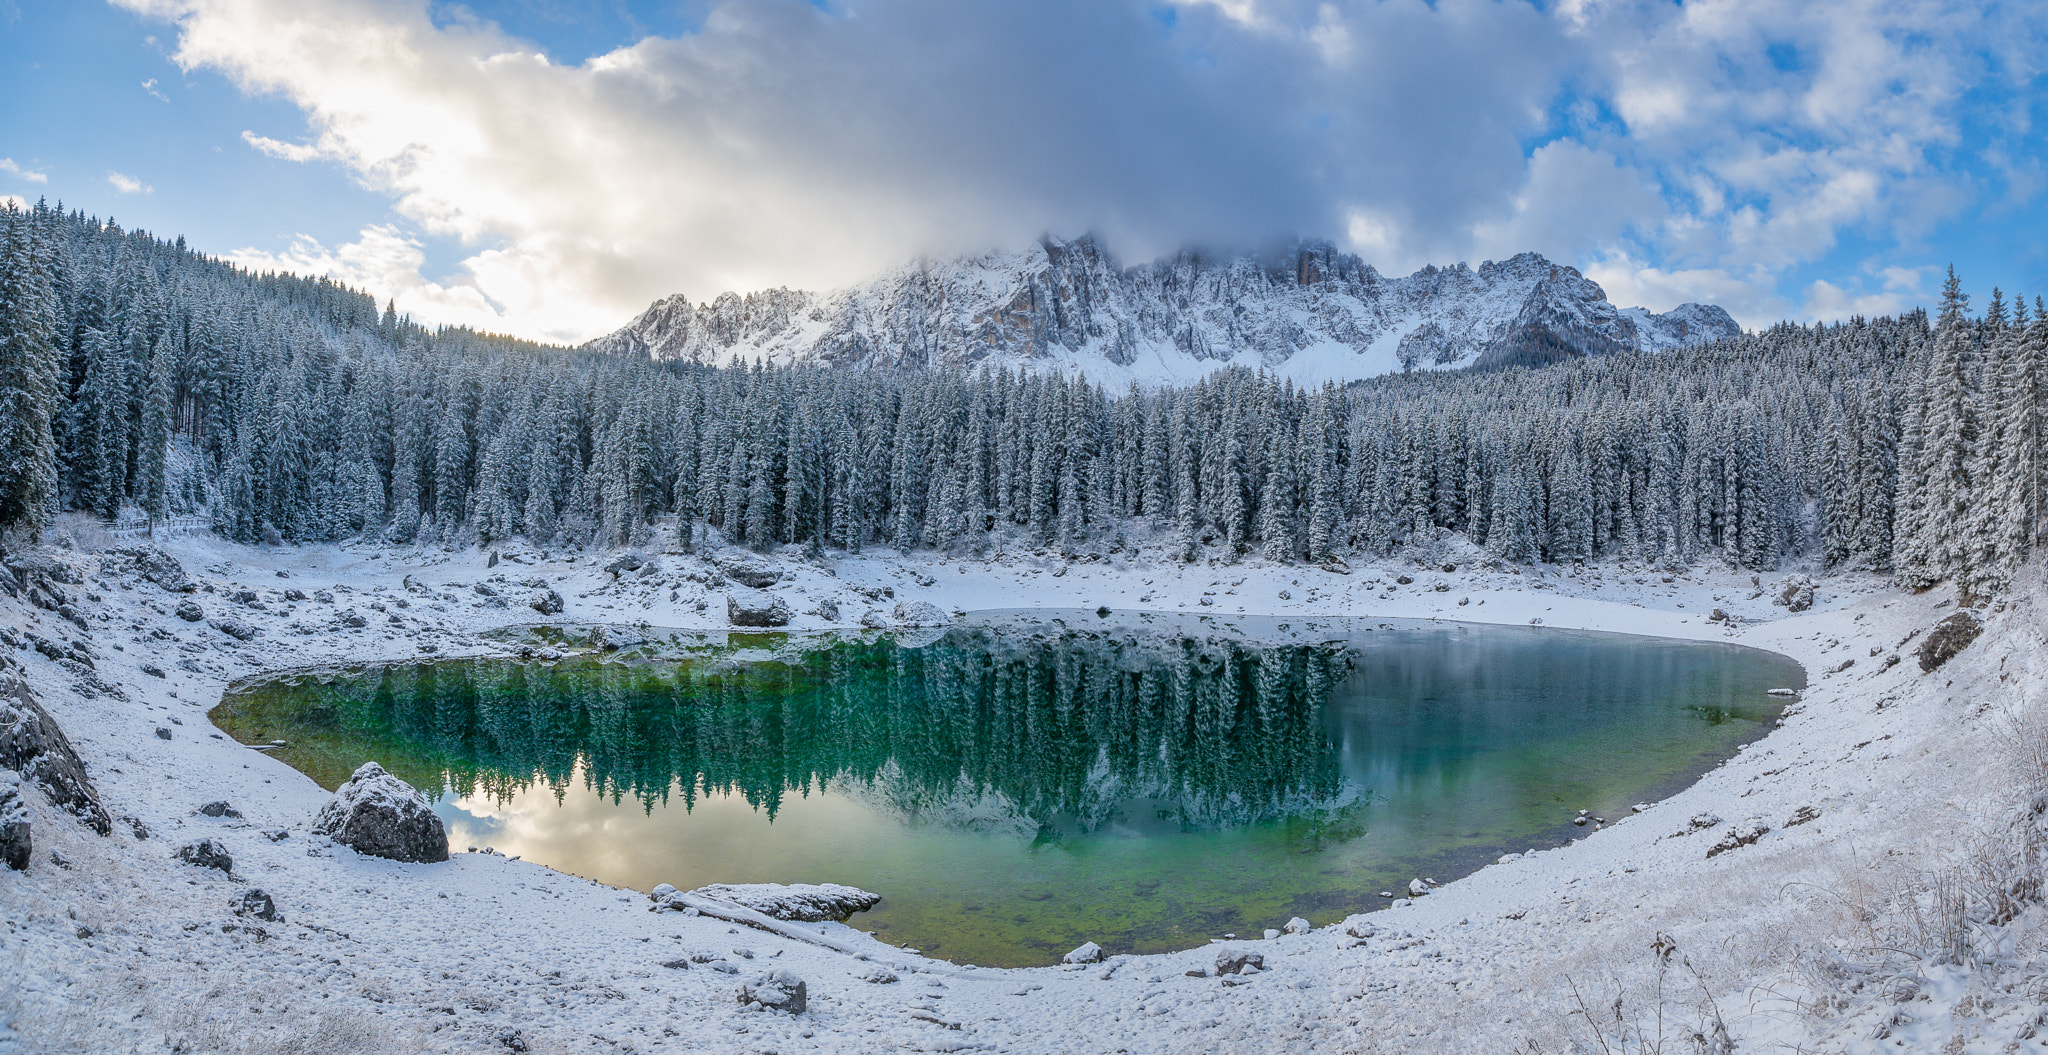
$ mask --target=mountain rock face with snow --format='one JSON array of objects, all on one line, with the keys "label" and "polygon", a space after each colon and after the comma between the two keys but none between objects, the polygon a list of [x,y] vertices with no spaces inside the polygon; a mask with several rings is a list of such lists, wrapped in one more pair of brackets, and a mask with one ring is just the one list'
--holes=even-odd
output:
[{"label": "mountain rock face with snow", "polygon": [[1195,252],[1123,269],[1092,238],[1048,239],[1026,251],[912,264],[864,284],[824,293],[779,289],[691,304],[682,294],[664,298],[623,328],[586,346],[605,353],[707,364],[749,363],[924,367],[1053,369],[1107,382],[1190,380],[1227,365],[1257,366],[1302,382],[1342,381],[1409,369],[1542,363],[1571,355],[1668,348],[1740,333],[1736,322],[1720,307],[1688,303],[1664,314],[1611,305],[1600,286],[1573,269],[1529,252],[1501,262],[1424,269],[1405,277],[1390,277],[1326,243],[1303,242],[1282,253],[1218,259]]}]

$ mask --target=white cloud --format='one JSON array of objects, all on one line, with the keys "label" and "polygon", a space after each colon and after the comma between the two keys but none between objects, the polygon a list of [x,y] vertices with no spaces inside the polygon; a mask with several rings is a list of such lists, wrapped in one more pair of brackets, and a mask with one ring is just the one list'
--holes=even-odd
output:
[{"label": "white cloud", "polygon": [[17,195],[7,194],[0,194],[0,209],[11,207],[17,209],[28,209],[30,205],[27,200]]},{"label": "white cloud", "polygon": [[138,193],[147,194],[153,193],[153,187],[137,179],[115,171],[109,170],[106,176],[107,182],[122,194],[134,194]]},{"label": "white cloud", "polygon": [[[1033,5],[962,5],[953,0],[861,0],[825,11],[784,0],[723,0],[690,36],[649,39],[570,67],[474,18],[434,20],[424,0],[115,0],[177,25],[177,62],[224,72],[248,92],[283,96],[306,112],[310,130],[299,143],[245,132],[250,147],[286,161],[332,161],[391,198],[405,229],[460,240],[470,257],[441,283],[369,269],[445,321],[471,321],[533,337],[580,340],[613,327],[658,295],[851,282],[911,257],[1017,245],[1044,232],[1096,231],[1127,259],[1198,243],[1245,246],[1287,234],[1334,235],[1386,271],[1537,249],[1597,270],[1620,302],[1718,298],[1747,320],[1790,311],[1777,283],[1845,240],[1915,238],[1981,193],[1951,169],[1961,99],[1986,79],[2022,77],[2017,58],[1988,73],[1982,40],[2023,58],[2048,34],[2048,5],[1979,6],[1962,0],[1699,0],[1682,5],[1573,0],[1545,9],[1521,0],[1175,0],[1170,28],[1144,0],[1049,0]],[[2032,173],[2036,149],[2015,147],[2009,170]]]},{"label": "white cloud", "polygon": [[141,82],[141,87],[150,95],[167,103],[171,101],[158,87],[158,79],[151,78]]},{"label": "white cloud", "polygon": [[0,158],[0,171],[13,175],[26,182],[40,184],[45,184],[49,181],[46,173],[24,169],[11,158]]},{"label": "white cloud", "polygon": [[245,129],[241,134],[241,138],[252,147],[262,153],[279,159],[302,163],[314,160],[322,155],[318,146],[290,143],[263,136]]},{"label": "white cloud", "polygon": [[1667,270],[1623,254],[1611,254],[1587,264],[1582,271],[1604,288],[1613,302],[1624,305],[1638,305],[1662,312],[1687,302],[1718,304],[1746,327],[1768,326],[1792,316],[1792,306],[1777,294],[1774,276],[1767,270],[1753,269],[1745,273],[1718,268],[1702,268]]},{"label": "white cloud", "polygon": [[1525,183],[1511,200],[1508,214],[1479,222],[1473,231],[1475,247],[1488,257],[1503,258],[1522,251],[1537,251],[1558,260],[1574,261],[1623,241],[1637,229],[1652,230],[1663,220],[1665,205],[1656,184],[1606,151],[1591,149],[1572,140],[1559,140],[1538,148],[1530,158]]},{"label": "white cloud", "polygon": [[1938,277],[1932,268],[1920,269],[1892,267],[1883,269],[1873,277],[1879,288],[1848,289],[1826,280],[1815,280],[1806,289],[1802,315],[1808,321],[1841,319],[1858,314],[1868,317],[1896,314],[1912,307],[1929,305],[1933,279]]},{"label": "white cloud", "polygon": [[283,253],[247,248],[226,255],[229,261],[252,271],[286,271],[304,275],[329,277],[351,287],[368,290],[381,304],[392,301],[400,312],[430,324],[468,325],[482,329],[497,329],[502,323],[502,306],[491,304],[473,284],[444,285],[424,279],[420,272],[427,259],[420,243],[392,225],[375,225],[362,229],[357,241],[330,248],[314,238],[300,233]]}]

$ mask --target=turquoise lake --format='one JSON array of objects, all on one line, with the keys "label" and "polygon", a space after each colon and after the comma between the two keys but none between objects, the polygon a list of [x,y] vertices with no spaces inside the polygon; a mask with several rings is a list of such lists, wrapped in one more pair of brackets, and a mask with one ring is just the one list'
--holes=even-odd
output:
[{"label": "turquoise lake", "polygon": [[563,650],[560,658],[441,660],[278,679],[230,693],[212,718],[242,742],[288,741],[278,756],[330,789],[372,758],[436,798],[455,851],[483,846],[636,890],[722,882],[840,882],[885,895],[851,924],[944,959],[995,966],[1043,965],[1088,939],[1115,953],[1182,949],[1304,917],[1320,925],[1378,906],[1417,875],[1448,881],[1500,856],[1587,834],[1569,822],[1582,809],[1610,818],[1681,788],[1767,730],[1781,709],[1767,689],[1804,686],[1803,670],[1784,656],[1731,645],[1539,628],[1414,621],[1272,619],[1030,612],[984,614],[916,636],[646,633],[652,643],[622,653],[581,650],[573,631],[522,631],[518,643]]}]

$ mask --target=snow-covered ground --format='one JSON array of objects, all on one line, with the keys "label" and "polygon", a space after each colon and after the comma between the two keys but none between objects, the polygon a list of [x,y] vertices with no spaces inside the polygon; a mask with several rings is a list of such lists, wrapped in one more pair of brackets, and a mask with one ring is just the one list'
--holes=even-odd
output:
[{"label": "snow-covered ground", "polygon": [[[1935,675],[1920,675],[1910,640],[1949,612],[1946,592],[1907,596],[1872,577],[1823,578],[1813,610],[1795,615],[1770,603],[1775,577],[1706,569],[1675,576],[1615,566],[1569,572],[1402,563],[1341,569],[1152,560],[778,555],[795,630],[850,627],[907,599],[953,612],[1028,607],[1456,619],[1729,640],[1781,652],[1806,665],[1812,681],[1779,728],[1680,794],[1572,842],[1489,867],[1397,908],[1361,905],[1359,917],[1303,935],[1222,944],[1264,954],[1265,972],[1216,978],[1216,946],[1084,966],[992,971],[920,958],[840,924],[802,924],[855,954],[681,912],[650,913],[648,898],[503,857],[459,852],[446,864],[403,864],[359,855],[308,832],[327,794],[295,771],[214,731],[205,716],[231,681],[277,670],[496,650],[484,631],[541,620],[524,599],[552,588],[565,604],[552,621],[724,629],[724,593],[701,558],[663,553],[649,574],[605,572],[608,555],[546,556],[534,551],[417,553],[359,547],[246,548],[198,536],[165,543],[203,590],[178,596],[127,573],[91,573],[108,554],[59,553],[88,574],[65,590],[86,627],[0,596],[0,622],[24,640],[13,659],[86,760],[117,831],[102,839],[28,792],[38,847],[28,872],[0,871],[0,1051],[466,1051],[743,1052],[965,1050],[1042,1052],[1599,1050],[1662,1008],[1669,1052],[1697,1050],[1687,1035],[1722,1020],[1736,1050],[2048,1051],[2030,1026],[2047,1000],[2035,908],[2011,926],[1999,969],[1924,966],[1909,993],[1895,977],[1853,978],[1863,936],[1918,876],[1957,866],[1959,848],[2011,799],[2013,732],[2048,673],[2033,595],[1986,614],[1988,633]],[[811,1010],[797,1017],[742,1009],[735,987],[777,967],[807,980]],[[234,876],[173,861],[177,846],[210,835],[234,855]],[[174,614],[186,598],[260,630],[246,642]],[[259,924],[231,913],[230,900],[252,885],[272,895],[285,921]],[[91,656],[91,678],[28,647],[25,632]],[[1707,849],[1752,818],[1767,834],[1709,859]],[[814,614],[822,600],[838,601],[836,624]],[[222,799],[241,817],[198,814]],[[360,629],[337,622],[344,608],[366,617]]]}]

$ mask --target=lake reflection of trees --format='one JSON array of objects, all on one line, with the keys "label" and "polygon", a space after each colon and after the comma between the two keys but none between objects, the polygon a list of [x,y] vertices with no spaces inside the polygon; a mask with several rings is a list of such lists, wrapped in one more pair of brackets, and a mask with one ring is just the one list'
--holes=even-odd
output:
[{"label": "lake reflection of trees", "polygon": [[759,662],[456,661],[387,668],[366,676],[289,689],[294,723],[345,740],[403,742],[444,770],[458,792],[504,798],[538,780],[563,790],[577,778],[616,801],[633,796],[651,807],[679,793],[687,807],[703,794],[736,793],[773,816],[785,796],[836,787],[871,790],[894,808],[942,815],[965,799],[993,799],[1040,824],[1063,818],[1091,828],[1139,799],[1158,821],[1191,828],[1240,823],[1338,803],[1344,780],[1318,716],[1347,661],[1335,646],[1269,646],[1062,630],[1023,634],[956,628],[925,648],[899,648],[887,640],[846,640]]}]

